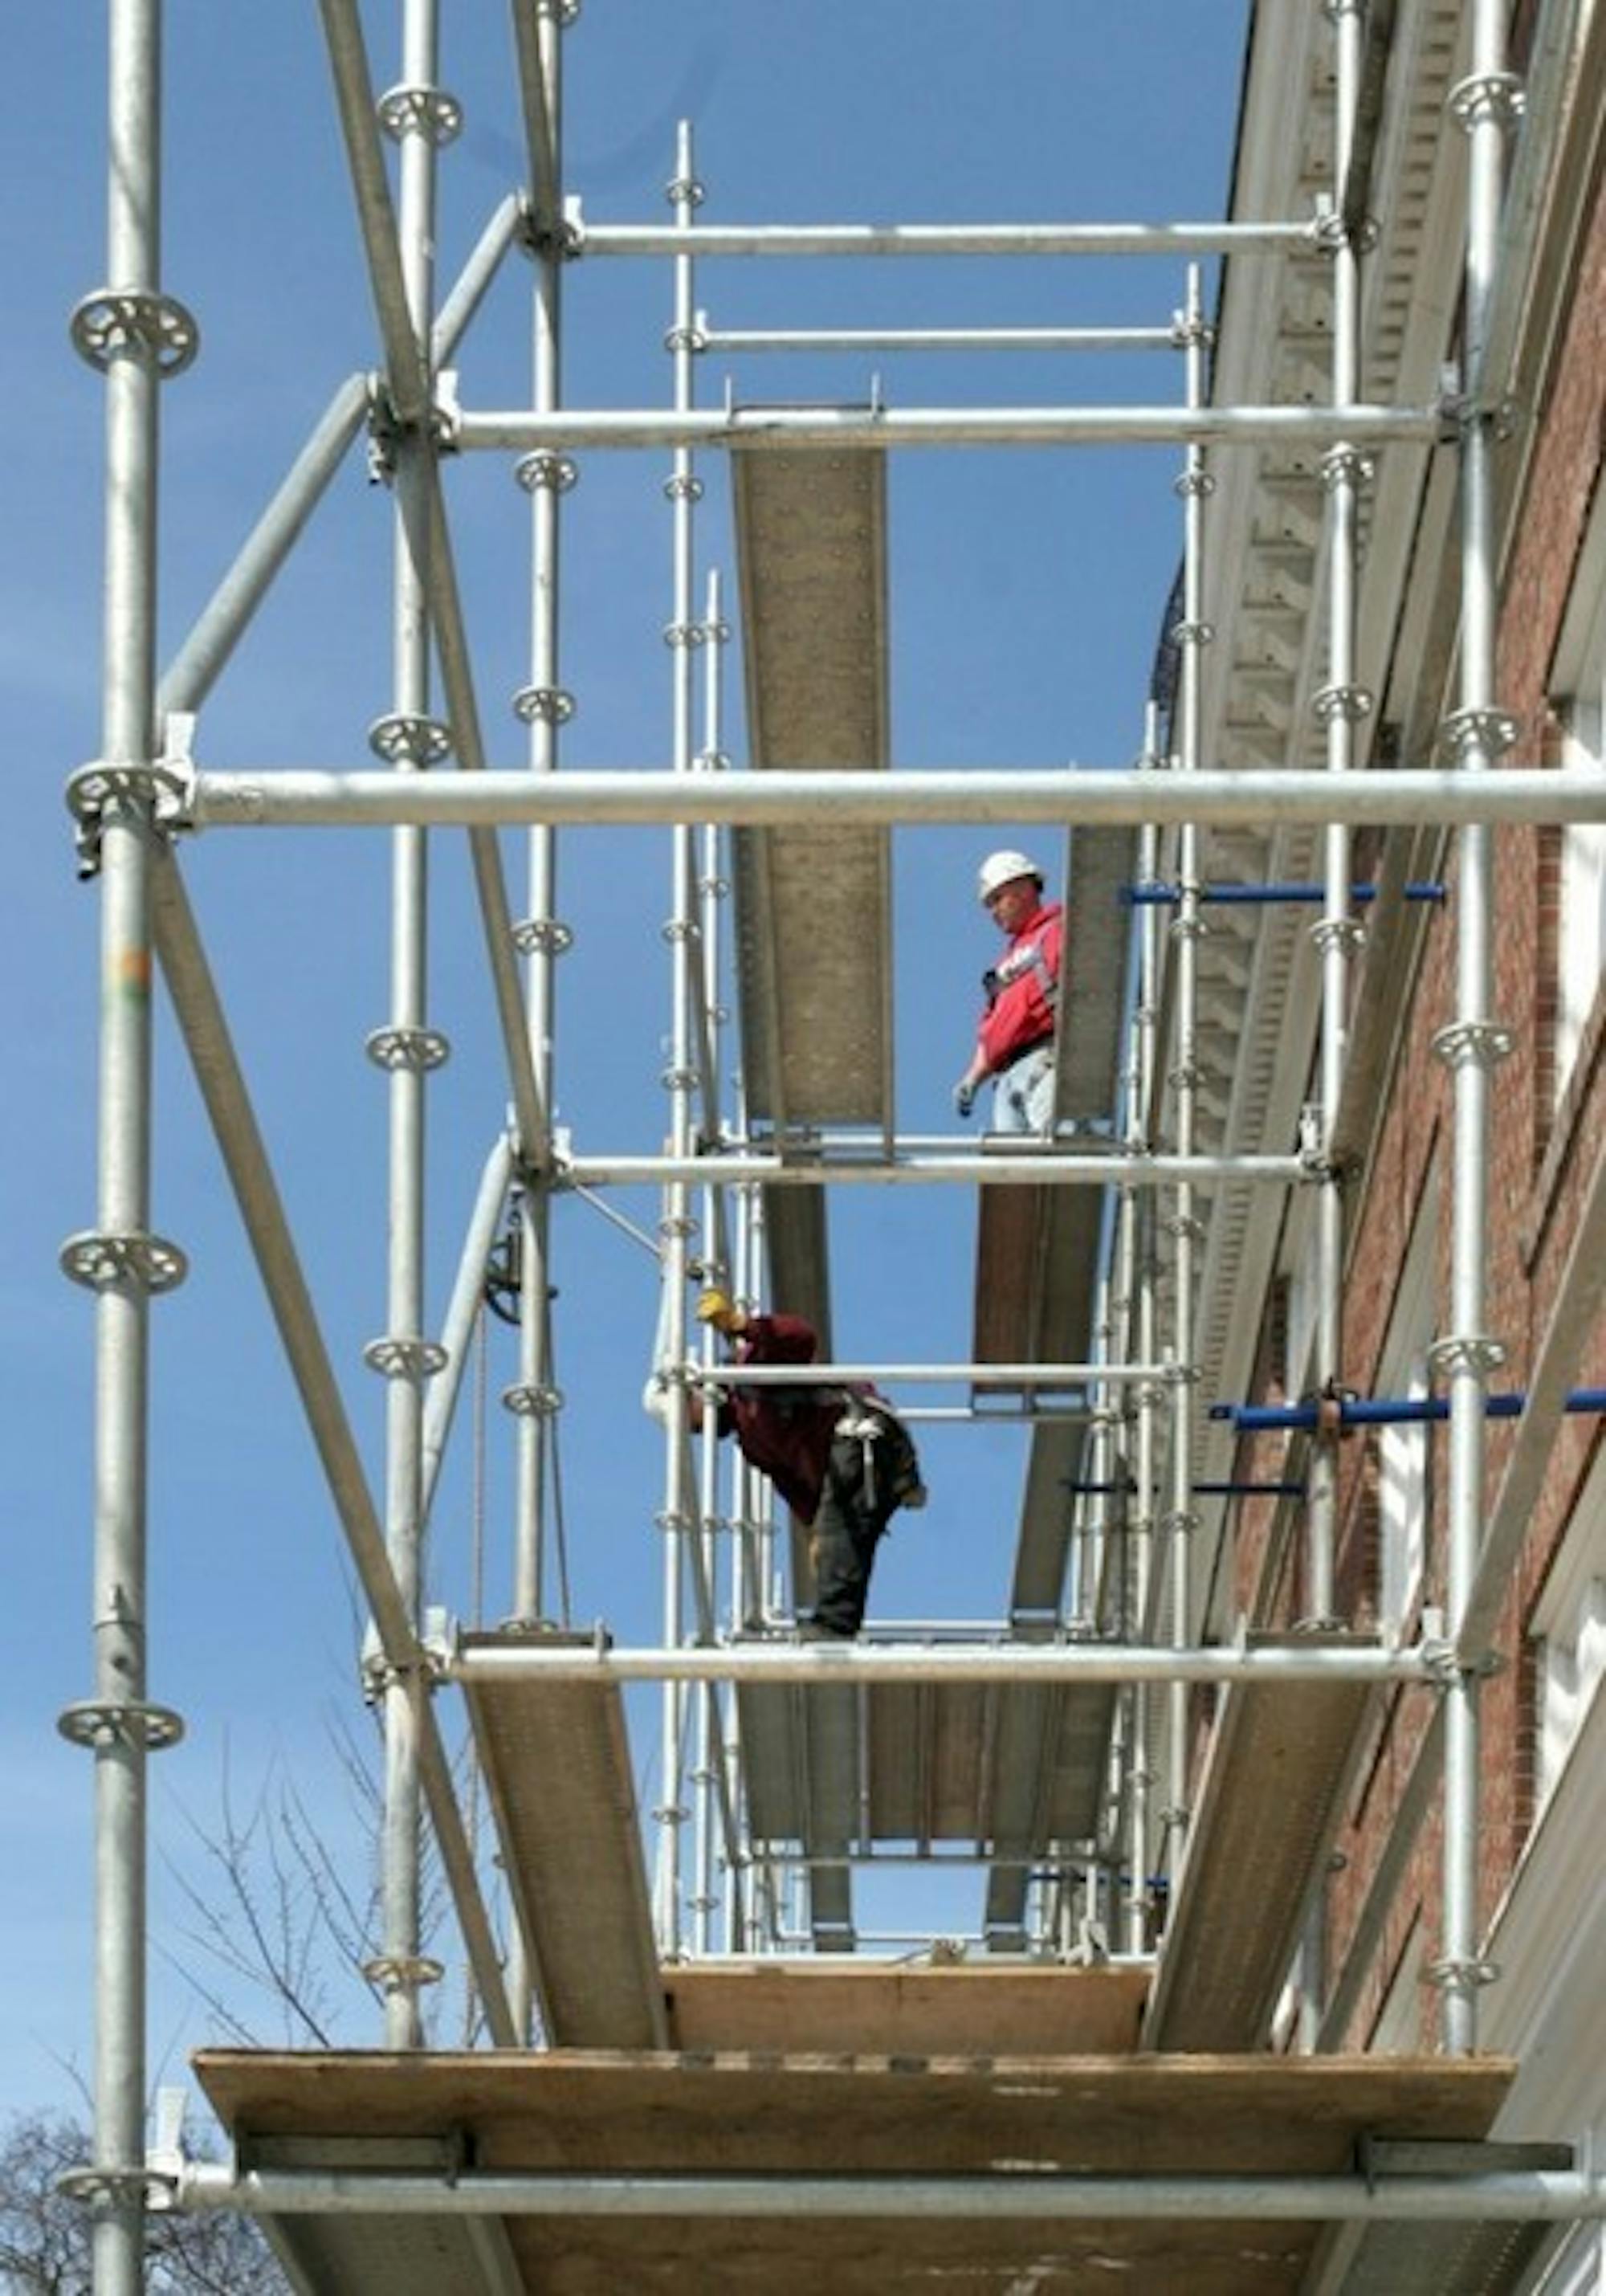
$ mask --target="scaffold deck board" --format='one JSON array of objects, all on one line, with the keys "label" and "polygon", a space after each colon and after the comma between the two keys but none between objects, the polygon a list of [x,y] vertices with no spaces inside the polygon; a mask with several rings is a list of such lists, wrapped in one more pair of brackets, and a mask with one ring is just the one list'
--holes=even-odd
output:
[{"label": "scaffold deck board", "polygon": [[[196,2071],[248,2166],[330,2168],[355,2131],[368,2139],[371,2167],[390,2139],[408,2169],[419,2137],[451,2138],[467,2172],[817,2176],[839,2173],[980,2177],[1013,2163],[1019,2173],[1277,2176],[1348,2174],[1362,2136],[1473,2140],[1486,2134],[1514,2072],[1507,2060],[803,2055],[760,2054],[672,2055],[201,2053]],[[509,2214],[498,2219],[527,2290],[549,2296],[615,2296],[622,2288],[678,2296],[816,2296],[822,2286],[851,2296],[955,2284],[981,2292],[1078,2292],[1112,2284],[1189,2296],[1296,2296],[1322,2234],[1318,2225],[1140,2219],[1037,2223],[1018,2217],[878,2218],[606,2216]],[[395,2249],[394,2227],[379,2216],[296,2218],[296,2240],[314,2288],[343,2296],[389,2296],[394,2285],[363,2251],[370,2230],[376,2258]],[[446,2212],[408,2219],[418,2242],[449,2240],[455,2220]],[[1399,2283],[1392,2296],[1438,2295],[1450,2284],[1439,2277]],[[338,2243],[338,2268],[320,2270],[320,2243]],[[439,2284],[484,2294],[492,2280]]]},{"label": "scaffold deck board", "polygon": [[[467,1687],[469,1709],[512,1893],[532,1959],[548,2036],[558,2046],[637,2048],[660,2046],[666,2035],[623,1704],[617,1685],[511,1679],[480,1679]],[[471,1635],[463,1638],[468,1649],[502,1646],[517,1636]]]},{"label": "scaffold deck board", "polygon": [[[750,758],[753,767],[884,769],[888,763],[885,459],[878,453],[838,455],[768,451],[733,456]],[[738,964],[745,1083],[750,1117],[774,1124],[886,1124],[890,1114],[889,839],[888,832],[841,823],[824,811],[815,823],[738,834],[734,841]]]},{"label": "scaffold deck board", "polygon": [[[1145,2046],[1162,2051],[1252,2048],[1264,2043],[1293,1956],[1308,1897],[1331,1846],[1338,1809],[1373,1693],[1368,1685],[1325,1681],[1234,1684],[1223,1697],[1190,1825],[1188,1847],[1174,1891],[1144,2032]],[[1345,1635],[1296,1636],[1253,1636],[1255,1645],[1365,1645],[1369,1638]]]},{"label": "scaffold deck board", "polygon": [[855,1844],[969,1842],[976,1850],[1036,1855],[1052,1840],[1082,1840],[1094,1832],[1113,1690],[1108,1685],[933,1684],[802,1686],[742,1685],[738,1692],[752,1833],[766,1843],[800,1842],[811,1855],[848,1855]]},{"label": "scaffold deck board", "polygon": [[757,1960],[666,1967],[664,1980],[672,2046],[683,2050],[784,2050],[803,2034],[816,2050],[903,2057],[971,2054],[1069,2056],[1130,2054],[1135,2047],[1150,1972],[1141,1967],[1022,1967],[978,1962],[914,1966],[869,1961]]}]

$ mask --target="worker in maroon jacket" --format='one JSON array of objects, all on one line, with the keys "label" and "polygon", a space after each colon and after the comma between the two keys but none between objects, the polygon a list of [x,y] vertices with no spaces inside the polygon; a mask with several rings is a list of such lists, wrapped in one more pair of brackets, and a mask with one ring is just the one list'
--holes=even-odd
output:
[{"label": "worker in maroon jacket", "polygon": [[983,979],[987,999],[971,1061],[954,1089],[955,1108],[962,1119],[970,1115],[980,1084],[994,1078],[993,1131],[1000,1133],[1047,1132],[1053,1122],[1054,1095],[1054,1036],[1061,951],[1061,905],[1045,900],[1043,873],[1027,855],[1012,849],[992,853],[980,865],[978,896],[1009,941],[1004,956]]},{"label": "worker in maroon jacket", "polygon": [[[913,1444],[889,1406],[872,1393],[824,1385],[734,1384],[718,1407],[719,1432],[733,1432],[747,1461],[769,1478],[786,1504],[808,1528],[808,1548],[815,1579],[815,1611],[799,1622],[802,1634],[815,1637],[851,1637],[862,1625],[875,1550],[896,1508],[925,1504]],[[733,1343],[738,1365],[803,1365],[817,1354],[817,1333],[805,1318],[787,1314],[749,1314],[716,1288],[699,1296],[696,1315]],[[701,1423],[701,1399],[694,1389],[691,1397],[692,1426]]]}]

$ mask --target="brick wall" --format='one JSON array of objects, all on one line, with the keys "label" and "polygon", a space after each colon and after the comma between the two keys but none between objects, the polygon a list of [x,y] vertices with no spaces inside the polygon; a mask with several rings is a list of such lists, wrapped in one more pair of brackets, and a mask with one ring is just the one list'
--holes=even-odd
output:
[{"label": "brick wall", "polygon": [[[1490,1145],[1486,1328],[1509,1349],[1496,1384],[1523,1386],[1544,1334],[1587,1186],[1606,1140],[1606,998],[1598,998],[1562,1105],[1554,1106],[1561,837],[1553,831],[1501,831],[1495,839],[1494,1015],[1513,1030],[1514,1052],[1495,1074]],[[1596,199],[1504,574],[1496,693],[1519,722],[1517,759],[1551,761],[1557,753],[1551,668],[1602,468],[1606,430],[1606,200]],[[1363,1394],[1372,1391],[1413,1219],[1424,1187],[1440,1190],[1438,1297],[1447,1327],[1453,1086],[1430,1041],[1454,1010],[1455,868],[1450,868],[1448,906],[1431,922],[1401,1062],[1358,1217],[1345,1321],[1346,1375]],[[1506,1885],[1533,1817],[1536,1767],[1534,1664],[1526,1630],[1600,1439],[1599,1422],[1573,1417],[1563,1423],[1498,1631],[1503,1669],[1483,1690],[1480,1914],[1487,1922]],[[1353,1789],[1328,1906],[1331,1970],[1340,1969],[1432,1715],[1428,1694],[1410,1692],[1385,1704]],[[1437,1800],[1388,1919],[1345,2044],[1364,2046],[1419,1919],[1426,1921],[1427,1960],[1437,1954],[1440,1824]],[[1378,1567],[1375,1447],[1357,1438],[1341,1447],[1340,1583],[1351,1615],[1364,1621],[1374,1604]],[[1438,1438],[1424,1601],[1444,1601],[1445,1449]],[[1487,1494],[1492,1503],[1513,1436],[1509,1423],[1488,1428]],[[1597,1332],[1577,1372],[1577,1384],[1606,1383],[1606,1334]],[[1425,2046],[1436,2039],[1437,1997],[1425,1990],[1419,2032]]]}]

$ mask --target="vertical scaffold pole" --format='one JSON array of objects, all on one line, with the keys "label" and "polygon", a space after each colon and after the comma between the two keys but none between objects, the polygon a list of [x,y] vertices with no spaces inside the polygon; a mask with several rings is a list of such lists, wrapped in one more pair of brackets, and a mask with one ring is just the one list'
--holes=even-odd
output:
[{"label": "vertical scaffold pole", "polygon": [[[672,831],[672,906],[664,933],[671,950],[671,1048],[665,1081],[669,1099],[671,1153],[684,1159],[692,1154],[697,1070],[693,1064],[692,943],[698,933],[695,887],[695,829],[684,823]],[[694,505],[701,488],[689,448],[676,448],[666,491],[672,506],[673,615],[666,634],[672,661],[673,766],[678,775],[692,771],[694,651],[704,633],[693,618]],[[660,1951],[674,1955],[680,1947],[682,1785],[685,1710],[684,1685],[669,1683],[663,1693],[663,1768],[658,1882],[658,1931]],[[681,1639],[684,1600],[685,1539],[696,1517],[688,1477],[686,1390],[678,1382],[669,1390],[664,1517],[664,1643],[673,1648]],[[663,1278],[668,1295],[665,1341],[672,1361],[685,1361],[685,1290],[690,1233],[689,1189],[683,1181],[666,1187],[660,1228],[664,1238]],[[694,284],[692,260],[689,254],[675,257],[675,316],[670,335],[676,412],[690,411],[693,400]],[[690,230],[703,192],[695,179],[691,124],[682,120],[677,134],[676,172],[667,190],[678,228]]]},{"label": "vertical scaffold pole", "polygon": [[[1329,771],[1346,773],[1355,766],[1356,726],[1370,710],[1371,698],[1356,681],[1356,571],[1359,496],[1371,467],[1354,445],[1340,442],[1323,457],[1323,475],[1328,496],[1328,682],[1315,697],[1315,714],[1324,727]],[[1361,934],[1350,906],[1352,833],[1347,824],[1331,824],[1323,832],[1323,915],[1311,930],[1322,966],[1318,1107],[1319,1144],[1325,1153],[1337,1120],[1348,1054],[1350,967]],[[1329,1171],[1315,1199],[1316,1386],[1323,1394],[1336,1395],[1342,1372],[1343,1196],[1339,1177]],[[1308,1481],[1303,1617],[1315,1628],[1335,1621],[1334,1564],[1337,1510],[1337,1429],[1321,1431],[1313,1446]],[[1332,388],[1335,408],[1355,404],[1359,395],[1359,250],[1353,234],[1339,238],[1332,250]],[[1326,0],[1336,44],[1335,180],[1345,181],[1356,130],[1362,66],[1362,0]]]},{"label": "vertical scaffold pole", "polygon": [[[710,824],[699,832],[701,849],[695,891],[701,957],[700,1070],[704,1113],[719,1104],[723,1011],[718,996],[721,953],[720,907],[724,893],[718,828]],[[709,1952],[717,1897],[714,1886],[714,1842],[720,1734],[716,1728],[718,1687],[707,1682],[698,1686],[698,1742],[696,1779],[696,1872],[693,1941],[699,1954]],[[704,619],[703,742],[696,764],[705,773],[723,768],[723,646],[728,632],[721,616],[720,574],[714,569],[709,573]],[[714,1614],[717,1619],[721,1582],[721,1544],[717,1533],[720,1459],[717,1426],[710,1416],[702,1429],[700,1456],[700,1513],[703,1547],[703,1573]],[[702,1190],[702,1225],[712,1267],[728,1289],[734,1284],[722,1192],[711,1185]],[[727,1857],[726,1900],[733,1907],[739,1894],[742,1874]],[[725,1793],[733,1804],[736,1784],[726,1776]],[[713,1333],[705,1332],[705,1349],[712,1354]],[[726,1730],[733,1726],[733,1710],[726,1718]],[[727,1917],[727,1938],[735,1917]],[[729,1623],[736,1624],[733,1602]]]},{"label": "vertical scaffold pole", "polygon": [[[1127,1948],[1131,1953],[1142,1953],[1147,1945],[1147,1878],[1151,1867],[1152,1701],[1147,1685],[1129,1689]],[[1137,989],[1133,1021],[1134,1049],[1132,1092],[1127,1109],[1127,1144],[1135,1153],[1151,1144],[1159,1004],[1159,916],[1146,906],[1139,914]],[[1135,1451],[1135,1509],[1127,1531],[1134,1555],[1133,1614],[1140,1637],[1148,1636],[1155,1554],[1157,1384],[1145,1381],[1137,1392]],[[1157,1359],[1154,1209],[1153,1191],[1134,1191],[1137,1243],[1135,1341],[1138,1361],[1152,1365]],[[1159,829],[1151,822],[1139,833],[1139,881],[1151,883],[1159,868]],[[1159,707],[1151,701],[1147,707],[1143,769],[1159,770]]]},{"label": "vertical scaffold pole", "polygon": [[[370,1054],[389,1075],[388,1336],[368,1349],[368,1361],[386,1376],[386,1541],[398,1590],[414,1626],[420,1615],[423,1385],[428,1368],[423,1335],[425,1080],[445,1046],[427,1028],[428,833],[414,826],[392,831],[390,1019],[369,1041]],[[382,1827],[381,1952],[368,1968],[383,1992],[387,2046],[408,2049],[422,2042],[419,1987],[439,1972],[421,1954],[421,1792],[417,1701],[428,1693],[416,1669],[384,1677],[385,1794]],[[403,82],[379,103],[381,121],[400,144],[398,234],[409,319],[422,356],[428,358],[432,323],[436,156],[447,109],[435,84],[438,60],[438,0],[407,0],[403,24]],[[428,517],[398,503],[395,520],[392,709],[371,737],[398,773],[422,771],[439,755],[439,731],[430,719],[427,570],[419,562]],[[430,442],[415,430],[397,439],[397,487],[420,506]]]},{"label": "vertical scaffold pole", "polygon": [[74,314],[75,343],[104,373],[107,398],[102,756],[111,772],[99,826],[102,875],[97,1231],[63,1247],[64,1270],[95,1291],[94,1701],[62,1716],[62,1730],[94,1752],[94,2171],[101,2181],[92,2235],[95,2296],[135,2296],[143,2280],[147,1752],[164,1739],[146,1697],[146,1521],[150,1291],[182,1263],[151,1235],[152,956],[151,865],[159,422],[158,398],[174,307],[160,292],[161,19],[160,0],[111,0],[109,43],[107,287]]},{"label": "vertical scaffold pole", "polygon": [[[1456,1018],[1435,1037],[1435,1050],[1452,1070],[1454,1110],[1450,1329],[1432,1354],[1447,1383],[1449,1415],[1447,1625],[1457,1636],[1479,1561],[1484,1524],[1485,1412],[1488,1377],[1505,1352],[1484,1330],[1491,1070],[1510,1048],[1510,1035],[1491,1019],[1492,833],[1487,824],[1463,828],[1458,844]],[[1459,706],[1444,729],[1463,772],[1483,772],[1510,745],[1514,728],[1495,701],[1497,597],[1492,467],[1496,410],[1488,402],[1485,356],[1495,286],[1506,133],[1517,114],[1517,83],[1505,70],[1502,0],[1476,0],[1472,28],[1472,71],[1449,99],[1470,144],[1464,304],[1464,387],[1467,401],[1462,439],[1463,576]],[[1463,1669],[1446,1692],[1442,1951],[1431,1972],[1443,1991],[1442,2045],[1452,2054],[1470,2054],[1478,2046],[1477,1996],[1489,1972],[1479,1957],[1479,1682],[1475,1672]]]},{"label": "vertical scaffold pole", "polygon": [[[1194,1442],[1195,1248],[1201,1233],[1192,1184],[1185,1181],[1176,1188],[1173,1217],[1175,1288],[1168,1528],[1172,1597],[1172,1636],[1180,1647],[1189,1639],[1193,1538],[1197,1523],[1192,1488]],[[1197,771],[1200,763],[1202,649],[1211,635],[1201,611],[1205,501],[1215,487],[1201,447],[1194,445],[1177,484],[1184,504],[1184,612],[1172,635],[1178,649],[1179,767],[1184,774]],[[1175,1147],[1182,1157],[1193,1154],[1198,1082],[1197,953],[1205,927],[1200,914],[1200,835],[1196,824],[1186,823],[1179,833],[1179,901],[1171,931],[1176,947],[1176,1057],[1171,1078],[1175,1095]],[[1189,1762],[1189,1689],[1181,1682],[1171,1685],[1168,1822],[1179,1845],[1188,1823]],[[1203,319],[1199,268],[1190,266],[1184,315],[1188,406],[1196,410],[1205,403],[1207,331]]]},{"label": "vertical scaffold pole", "polygon": [[[521,1272],[518,1384],[512,1393],[519,1411],[515,1464],[514,1612],[522,1620],[539,1620],[545,1611],[546,1494],[559,1397],[552,1349],[550,1195],[538,1184],[525,1190],[519,1201]],[[534,406],[549,413],[561,404],[561,217],[562,31],[570,12],[562,0],[536,0],[532,44],[527,11],[518,10],[532,173],[534,274],[531,353]],[[576,481],[575,463],[557,452],[537,451],[521,459],[516,474],[530,500],[530,683],[514,697],[514,711],[529,727],[528,761],[532,773],[557,770],[559,729],[573,712],[574,701],[560,683],[560,498]],[[545,824],[530,829],[528,846],[529,914],[515,934],[525,960],[531,1059],[542,1107],[554,1106],[556,962],[569,944],[569,930],[557,918],[557,832]]]}]

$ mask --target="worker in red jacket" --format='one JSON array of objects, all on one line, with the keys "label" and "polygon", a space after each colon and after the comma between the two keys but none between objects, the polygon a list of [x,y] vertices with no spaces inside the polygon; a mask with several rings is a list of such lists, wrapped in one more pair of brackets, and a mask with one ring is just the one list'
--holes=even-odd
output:
[{"label": "worker in red jacket", "polygon": [[[890,1407],[871,1391],[823,1385],[734,1384],[718,1407],[719,1432],[733,1433],[748,1462],[766,1475],[808,1530],[808,1549],[816,1583],[813,1617],[799,1619],[800,1632],[813,1637],[851,1637],[863,1622],[875,1549],[896,1508],[925,1504],[913,1444]],[[738,1365],[810,1364],[817,1355],[817,1333],[806,1319],[791,1314],[750,1314],[711,1287],[698,1298],[696,1316],[733,1343]],[[701,1424],[701,1399],[694,1390],[691,1397],[692,1426]]]},{"label": "worker in red jacket", "polygon": [[979,867],[979,898],[1009,941],[1004,958],[983,977],[987,1000],[971,1060],[954,1089],[955,1107],[962,1119],[971,1114],[980,1084],[994,1078],[992,1131],[1002,1133],[1046,1132],[1052,1127],[1054,1098],[1054,1032],[1061,955],[1061,907],[1044,899],[1043,873],[1026,854],[1010,849],[988,855]]}]

